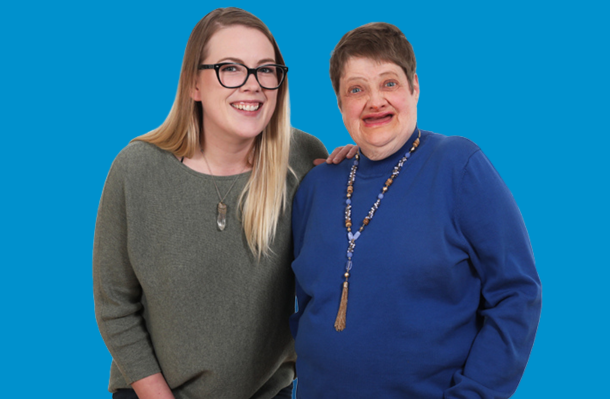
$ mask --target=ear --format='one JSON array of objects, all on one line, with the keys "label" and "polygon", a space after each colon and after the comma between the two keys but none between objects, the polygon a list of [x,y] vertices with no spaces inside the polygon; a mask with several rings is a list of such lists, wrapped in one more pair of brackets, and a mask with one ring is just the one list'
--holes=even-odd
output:
[{"label": "ear", "polygon": [[417,101],[419,99],[420,89],[419,84],[418,77],[417,73],[414,74],[413,83],[413,95],[415,95]]},{"label": "ear", "polygon": [[198,82],[196,81],[194,86],[191,90],[190,97],[195,101],[201,101],[201,91],[200,91],[198,86]]}]

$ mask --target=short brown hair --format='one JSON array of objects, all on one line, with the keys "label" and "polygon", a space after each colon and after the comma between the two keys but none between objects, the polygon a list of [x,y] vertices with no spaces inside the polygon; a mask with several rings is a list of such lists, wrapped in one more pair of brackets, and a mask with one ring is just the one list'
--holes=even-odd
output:
[{"label": "short brown hair", "polygon": [[376,22],[364,25],[346,33],[333,50],[330,61],[330,77],[336,95],[339,96],[339,87],[345,64],[353,57],[369,58],[373,60],[391,62],[401,67],[407,76],[411,92],[414,90],[413,83],[416,67],[416,61],[413,48],[400,29],[390,23]]}]

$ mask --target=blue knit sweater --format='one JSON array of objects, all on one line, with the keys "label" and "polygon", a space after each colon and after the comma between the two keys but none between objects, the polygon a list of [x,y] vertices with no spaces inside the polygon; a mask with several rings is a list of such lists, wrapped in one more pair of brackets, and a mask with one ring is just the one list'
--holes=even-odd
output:
[{"label": "blue knit sweater", "polygon": [[[338,166],[324,165],[314,168],[304,179],[294,200],[292,221],[296,257],[292,266],[297,279],[298,312],[291,318],[291,328],[296,341],[298,386],[297,397],[304,399],[341,398],[461,398],[507,398],[516,390],[533,344],[541,308],[541,289],[527,232],[518,208],[510,192],[494,168],[478,147],[469,140],[422,131],[421,143],[385,195],[373,219],[356,242],[349,286],[346,329],[339,333],[333,327],[340,300],[348,241],[344,221],[346,184],[353,160],[346,160]],[[372,161],[362,156],[355,180],[352,201],[353,232],[358,229],[395,165],[417,137],[414,133],[401,150],[382,161]]]}]

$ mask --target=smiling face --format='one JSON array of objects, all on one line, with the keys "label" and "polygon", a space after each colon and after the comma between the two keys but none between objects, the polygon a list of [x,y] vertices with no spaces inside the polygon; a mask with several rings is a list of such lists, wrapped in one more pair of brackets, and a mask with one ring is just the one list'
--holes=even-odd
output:
[{"label": "smiling face", "polygon": [[[203,112],[203,120],[204,132],[205,136],[213,135],[223,141],[237,143],[251,141],[267,126],[275,110],[277,98],[277,90],[270,90],[262,89],[254,75],[250,75],[246,83],[241,87],[234,89],[225,88],[219,82],[214,69],[199,71],[191,96],[196,101],[201,101]],[[264,64],[275,63],[275,54],[273,46],[267,37],[259,30],[239,25],[235,25],[219,29],[208,42],[206,50],[207,55],[203,64],[215,64],[225,62],[234,62],[243,64],[252,69]]]},{"label": "smiling face", "polygon": [[377,61],[367,58],[352,57],[345,64],[339,85],[338,100],[344,123],[352,138],[360,148],[364,155],[373,160],[379,160],[384,159],[393,154],[405,144],[415,129],[417,118],[417,105],[419,94],[419,87],[417,75],[413,78],[413,91],[408,82],[406,74],[401,67],[391,62]]}]

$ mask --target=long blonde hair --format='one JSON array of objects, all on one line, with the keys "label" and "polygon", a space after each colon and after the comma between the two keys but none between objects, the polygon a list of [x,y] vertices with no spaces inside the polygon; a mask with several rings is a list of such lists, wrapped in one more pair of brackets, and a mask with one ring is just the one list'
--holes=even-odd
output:
[{"label": "long blonde hair", "polygon": [[[259,259],[270,252],[270,245],[275,236],[277,223],[281,212],[285,209],[287,200],[286,178],[289,170],[290,128],[289,109],[288,82],[287,77],[278,91],[276,108],[269,123],[262,132],[256,137],[253,148],[253,168],[250,178],[241,194],[239,201],[242,212],[242,223],[248,245],[253,254]],[[200,102],[195,102],[191,97],[191,91],[195,84],[199,66],[206,57],[206,46],[211,37],[220,29],[228,26],[239,25],[259,30],[270,40],[275,52],[276,63],[284,65],[284,61],[276,41],[265,24],[251,13],[234,7],[213,10],[197,23],[190,36],[186,48],[181,71],[176,98],[166,119],[158,128],[134,139],[151,143],[180,157],[192,157],[199,148],[200,139],[204,133],[203,112]]]}]

